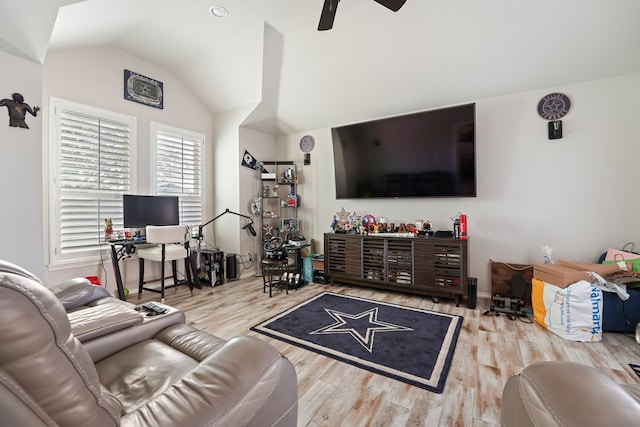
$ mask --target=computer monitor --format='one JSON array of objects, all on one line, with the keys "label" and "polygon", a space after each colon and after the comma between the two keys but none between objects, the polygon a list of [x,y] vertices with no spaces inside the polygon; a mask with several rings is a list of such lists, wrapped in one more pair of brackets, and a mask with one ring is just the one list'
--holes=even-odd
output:
[{"label": "computer monitor", "polygon": [[160,196],[134,195],[124,194],[123,199],[124,229],[144,228],[148,225],[156,225],[160,226],[167,225],[179,225],[179,198],[176,196]]}]

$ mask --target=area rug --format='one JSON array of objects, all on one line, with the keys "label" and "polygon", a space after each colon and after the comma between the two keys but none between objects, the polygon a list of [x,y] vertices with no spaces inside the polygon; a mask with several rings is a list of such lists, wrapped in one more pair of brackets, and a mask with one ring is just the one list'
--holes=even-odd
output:
[{"label": "area rug", "polygon": [[634,364],[629,364],[630,367],[637,376],[640,377],[640,365]]},{"label": "area rug", "polygon": [[251,328],[251,330],[397,380],[438,393],[442,393],[451,364],[463,318],[457,315],[446,314],[345,295],[324,292],[277,315]]}]

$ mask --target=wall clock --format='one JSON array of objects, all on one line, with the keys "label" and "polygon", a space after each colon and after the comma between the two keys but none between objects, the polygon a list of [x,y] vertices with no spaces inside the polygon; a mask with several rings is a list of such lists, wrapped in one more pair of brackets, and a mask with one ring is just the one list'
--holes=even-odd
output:
[{"label": "wall clock", "polygon": [[310,153],[313,149],[315,146],[315,140],[313,136],[309,135],[305,135],[301,138],[300,143],[300,148],[302,152],[306,153]]},{"label": "wall clock", "polygon": [[260,215],[261,207],[261,200],[263,200],[259,198],[251,202],[250,206],[250,210],[253,215],[258,216]]},{"label": "wall clock", "polygon": [[310,165],[310,153],[313,149],[315,145],[315,140],[313,136],[309,135],[304,135],[300,141],[300,149],[304,154],[304,158],[303,165]]},{"label": "wall clock", "polygon": [[552,93],[543,97],[538,104],[538,113],[544,120],[558,120],[568,113],[571,105],[569,98],[565,94],[559,93]]}]

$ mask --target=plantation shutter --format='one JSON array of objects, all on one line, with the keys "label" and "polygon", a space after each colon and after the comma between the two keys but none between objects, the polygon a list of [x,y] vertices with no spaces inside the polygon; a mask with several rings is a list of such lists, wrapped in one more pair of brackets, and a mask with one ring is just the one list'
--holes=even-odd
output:
[{"label": "plantation shutter", "polygon": [[114,231],[123,229],[122,205],[122,194],[132,192],[132,170],[133,118],[109,113],[100,114],[98,110],[59,100],[56,106],[54,116],[56,130],[57,164],[55,181],[58,197],[51,227],[53,247],[53,261],[67,261],[93,257],[99,255],[100,244],[104,241],[104,218],[112,218]]},{"label": "plantation shutter", "polygon": [[155,186],[157,195],[166,195],[179,196],[180,204],[180,223],[195,226],[202,224],[203,211],[202,164],[204,136],[192,132],[152,123],[152,135],[155,135]]}]

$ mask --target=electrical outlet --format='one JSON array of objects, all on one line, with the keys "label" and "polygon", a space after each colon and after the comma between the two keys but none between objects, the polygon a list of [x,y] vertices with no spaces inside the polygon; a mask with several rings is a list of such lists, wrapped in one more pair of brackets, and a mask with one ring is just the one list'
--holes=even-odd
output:
[{"label": "electrical outlet", "polygon": [[253,261],[251,252],[247,252],[246,255],[249,262],[252,262]]}]

